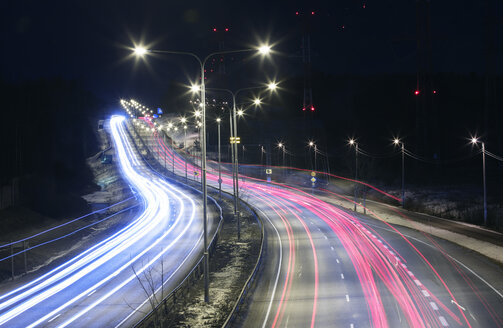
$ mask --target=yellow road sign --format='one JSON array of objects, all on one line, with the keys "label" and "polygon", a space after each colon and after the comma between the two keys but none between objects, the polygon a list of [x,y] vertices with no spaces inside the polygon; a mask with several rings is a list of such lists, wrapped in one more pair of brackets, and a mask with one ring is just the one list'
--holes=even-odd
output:
[{"label": "yellow road sign", "polygon": [[315,177],[316,176],[316,172],[312,171],[311,174],[312,177]]},{"label": "yellow road sign", "polygon": [[240,143],[240,137],[230,137],[230,143],[233,144],[235,143],[238,144]]}]

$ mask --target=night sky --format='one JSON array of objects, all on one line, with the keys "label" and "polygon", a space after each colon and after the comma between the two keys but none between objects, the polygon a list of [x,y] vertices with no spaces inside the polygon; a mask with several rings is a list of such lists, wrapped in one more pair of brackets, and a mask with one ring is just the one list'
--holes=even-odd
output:
[{"label": "night sky", "polygon": [[[261,117],[244,123],[242,132],[251,131],[244,139],[252,143],[273,142],[289,133],[299,138],[295,146],[305,153],[305,138],[316,137],[320,145],[340,162],[351,154],[345,143],[348,136],[359,137],[363,147],[376,153],[388,152],[391,135],[403,135],[409,147],[427,158],[447,158],[467,153],[466,139],[470,133],[480,133],[490,140],[489,146],[496,152],[503,149],[501,106],[501,76],[503,65],[500,60],[503,41],[502,1],[491,0],[431,1],[431,71],[438,93],[435,106],[423,105],[414,96],[418,66],[416,15],[416,1],[381,0],[290,1],[39,1],[1,1],[2,46],[0,79],[5,83],[13,84],[40,79],[59,78],[76,81],[107,104],[105,113],[119,110],[119,98],[135,98],[151,107],[166,106],[166,98],[175,98],[180,90],[172,86],[198,80],[198,67],[192,58],[180,56],[148,56],[144,61],[132,57],[132,46],[141,45],[156,49],[194,52],[202,57],[219,49],[219,41],[224,40],[224,49],[243,49],[267,42],[272,43],[274,52],[270,59],[262,60],[243,55],[227,56],[228,70],[224,79],[208,79],[208,86],[238,89],[276,78],[284,88]],[[317,135],[288,128],[301,122],[303,66],[301,57],[302,17],[309,17],[312,56],[313,96],[317,109],[314,126]],[[253,140],[256,129],[266,129],[265,122],[270,122],[268,140]],[[492,76],[489,97],[484,98],[484,78],[486,71]],[[489,99],[490,105],[483,116],[484,99]],[[168,111],[187,112],[188,108],[168,108]],[[273,116],[275,108],[281,108],[282,118]],[[423,129],[429,135],[421,141],[418,135]],[[488,48],[492,49],[492,62],[487,61]],[[282,122],[285,117],[293,119],[291,123]]]},{"label": "night sky", "polygon": [[[163,59],[149,62],[151,70],[134,65],[134,60],[125,60],[129,53],[127,48],[138,42],[153,44],[155,48],[191,51],[203,55],[216,49],[217,45],[212,34],[212,28],[230,28],[229,46],[243,47],[255,44],[257,40],[271,40],[277,51],[275,64],[281,68],[301,67],[300,58],[295,59],[300,53],[300,31],[295,12],[307,13],[315,10],[312,31],[313,66],[320,71],[332,73],[367,74],[383,72],[416,72],[415,39],[415,1],[376,0],[362,1],[346,0],[334,1],[81,1],[2,1],[2,43],[1,78],[8,81],[19,81],[41,77],[60,76],[84,81],[86,86],[103,97],[122,97],[134,93],[155,101],[162,87],[159,82],[166,79],[182,79],[192,67],[184,61],[181,69]],[[433,70],[443,72],[483,72],[484,65],[486,1],[474,0],[432,1],[431,14]],[[494,0],[492,12],[495,16],[502,12],[503,3]],[[496,42],[501,41],[503,30],[501,22],[495,25]],[[501,73],[502,61],[497,61],[492,70]]]}]

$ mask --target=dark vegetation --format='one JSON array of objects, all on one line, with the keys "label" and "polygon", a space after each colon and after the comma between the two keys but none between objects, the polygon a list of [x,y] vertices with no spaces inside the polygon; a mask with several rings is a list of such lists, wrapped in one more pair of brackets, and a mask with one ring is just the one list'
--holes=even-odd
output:
[{"label": "dark vegetation", "polygon": [[[2,151],[0,161],[1,209],[23,206],[48,217],[60,218],[88,211],[87,203],[79,196],[96,189],[92,181],[92,175],[85,163],[85,158],[97,151],[97,142],[93,129],[96,130],[99,104],[95,97],[76,82],[56,78],[43,79],[15,84],[0,83],[2,118],[0,122],[0,143]],[[18,227],[14,223],[10,225],[4,221],[11,229]],[[31,222],[23,221],[27,226]],[[35,214],[32,219],[38,220]]]}]

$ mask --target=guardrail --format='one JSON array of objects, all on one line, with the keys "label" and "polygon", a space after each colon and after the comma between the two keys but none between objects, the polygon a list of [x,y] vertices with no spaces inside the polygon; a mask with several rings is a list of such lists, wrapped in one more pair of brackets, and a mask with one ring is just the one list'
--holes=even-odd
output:
[{"label": "guardrail", "polygon": [[[199,260],[180,283],[165,297],[161,300],[157,306],[153,309],[140,321],[133,327],[148,327],[151,325],[155,315],[160,311],[169,312],[170,307],[176,304],[178,297],[183,296],[183,292],[185,291],[198,280],[203,273],[203,256],[201,256]],[[216,200],[212,196],[207,196],[219,211],[220,215],[219,214],[220,219],[218,225],[208,246],[208,251],[211,257],[215,250],[223,220],[223,213],[222,209]],[[168,179],[168,177],[153,167],[139,149],[139,145],[136,144],[136,139],[132,136],[128,126],[127,131],[139,154],[143,160],[155,174],[165,179]],[[200,190],[189,185],[181,183],[170,176],[169,179],[175,183],[191,189],[200,194],[202,193]],[[141,142],[144,150],[150,153],[150,151],[141,137],[133,126],[133,131]]]},{"label": "guardrail", "polygon": [[261,226],[261,244],[258,258],[253,270],[243,287],[235,303],[231,312],[228,316],[222,327],[229,327],[237,317],[240,313],[241,307],[248,293],[254,286],[256,276],[262,263],[263,256],[264,242],[264,224],[262,220],[258,214],[252,209],[250,205],[243,201],[241,201],[253,214],[260,224]]},{"label": "guardrail", "polygon": [[[15,257],[23,254],[23,260],[24,274],[28,273],[28,261],[27,256],[28,252],[36,249],[62,240],[92,227],[103,222],[113,218],[118,215],[131,210],[141,205],[136,202],[137,199],[134,195],[128,198],[99,210],[94,211],[61,224],[21,239],[0,245],[0,264],[10,259],[10,269],[3,268],[4,272],[10,270],[11,274],[11,279],[14,280],[16,272],[23,272],[23,268],[15,268],[14,261]],[[92,217],[94,215],[100,215],[101,213],[107,216],[99,218],[95,221],[76,228],[69,229],[69,225]],[[66,231],[62,231],[59,235],[54,235],[55,230],[66,228]],[[115,210],[112,214],[108,215],[104,214],[111,210]],[[51,236],[47,234],[53,233]]]}]

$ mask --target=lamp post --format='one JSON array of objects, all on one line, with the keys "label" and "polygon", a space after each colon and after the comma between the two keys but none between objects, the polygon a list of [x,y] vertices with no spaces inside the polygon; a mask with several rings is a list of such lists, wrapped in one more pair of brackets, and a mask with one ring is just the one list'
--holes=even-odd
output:
[{"label": "lamp post", "polygon": [[204,253],[203,257],[204,279],[205,291],[204,296],[205,302],[209,302],[209,262],[207,231],[207,201],[206,168],[206,105],[205,82],[205,64],[208,59],[215,55],[255,51],[257,50],[262,54],[268,54],[270,51],[270,46],[264,45],[257,49],[249,49],[225,51],[214,52],[207,55],[203,60],[195,54],[190,52],[162,50],[148,50],[140,46],[135,48],[134,52],[141,57],[148,53],[170,54],[191,56],[196,59],[199,65],[201,77],[201,86],[200,90],[201,94],[202,114],[202,166],[201,164],[202,172],[203,205],[203,215]]},{"label": "lamp post", "polygon": [[285,167],[285,144],[281,142],[278,143],[278,148],[282,150],[282,166]]},{"label": "lamp post", "polygon": [[401,196],[402,204],[402,208],[404,208],[405,203],[404,184],[404,172],[405,154],[404,143],[397,138],[394,139],[394,144],[398,146],[399,145],[401,145],[401,149],[402,165],[402,198]]},{"label": "lamp post", "polygon": [[221,119],[219,118],[216,119],[218,130],[218,167],[219,177],[218,181],[219,185],[219,197],[221,201],[221,185],[222,181],[221,174],[221,146],[220,127]]},{"label": "lamp post", "polygon": [[[186,124],[187,120],[185,117],[181,117],[183,118],[180,118],[180,122],[183,124],[184,136],[184,149],[186,154],[188,154],[187,149],[187,137],[186,139],[187,126]],[[186,184],[188,180],[187,167],[187,159],[184,161],[185,165],[185,172]]]},{"label": "lamp post", "polygon": [[314,147],[314,170],[316,173],[317,169],[317,145],[312,141],[310,141],[309,144],[310,147]]},{"label": "lamp post", "polygon": [[357,190],[358,170],[358,144],[354,139],[350,139],[349,142],[349,143],[351,146],[355,146],[355,179],[354,198],[354,210],[356,213],[357,207]]},{"label": "lamp post", "polygon": [[[225,92],[230,94],[232,98],[232,117],[230,117],[231,140],[234,140],[233,144],[231,144],[232,154],[233,176],[234,198],[234,215],[236,219],[237,223],[237,233],[238,241],[240,238],[240,214],[238,210],[239,188],[239,172],[238,149],[236,141],[238,136],[237,127],[237,116],[241,116],[245,113],[241,109],[237,110],[236,105],[237,107],[236,99],[239,94],[244,91],[252,90],[257,89],[262,89],[264,86],[256,86],[250,87],[243,88],[233,91],[223,88],[208,88],[208,91],[216,91]],[[274,91],[277,87],[277,83],[271,81],[267,86],[268,90]],[[257,105],[257,99],[253,101]],[[194,86],[190,89],[194,90]]]},{"label": "lamp post", "polygon": [[[480,142],[482,147],[482,159],[483,179],[483,213],[484,225],[487,225],[487,203],[486,182],[486,174],[485,153],[485,144],[484,142]],[[478,138],[475,137],[471,139],[472,144],[474,144],[474,145],[479,143]]]}]

